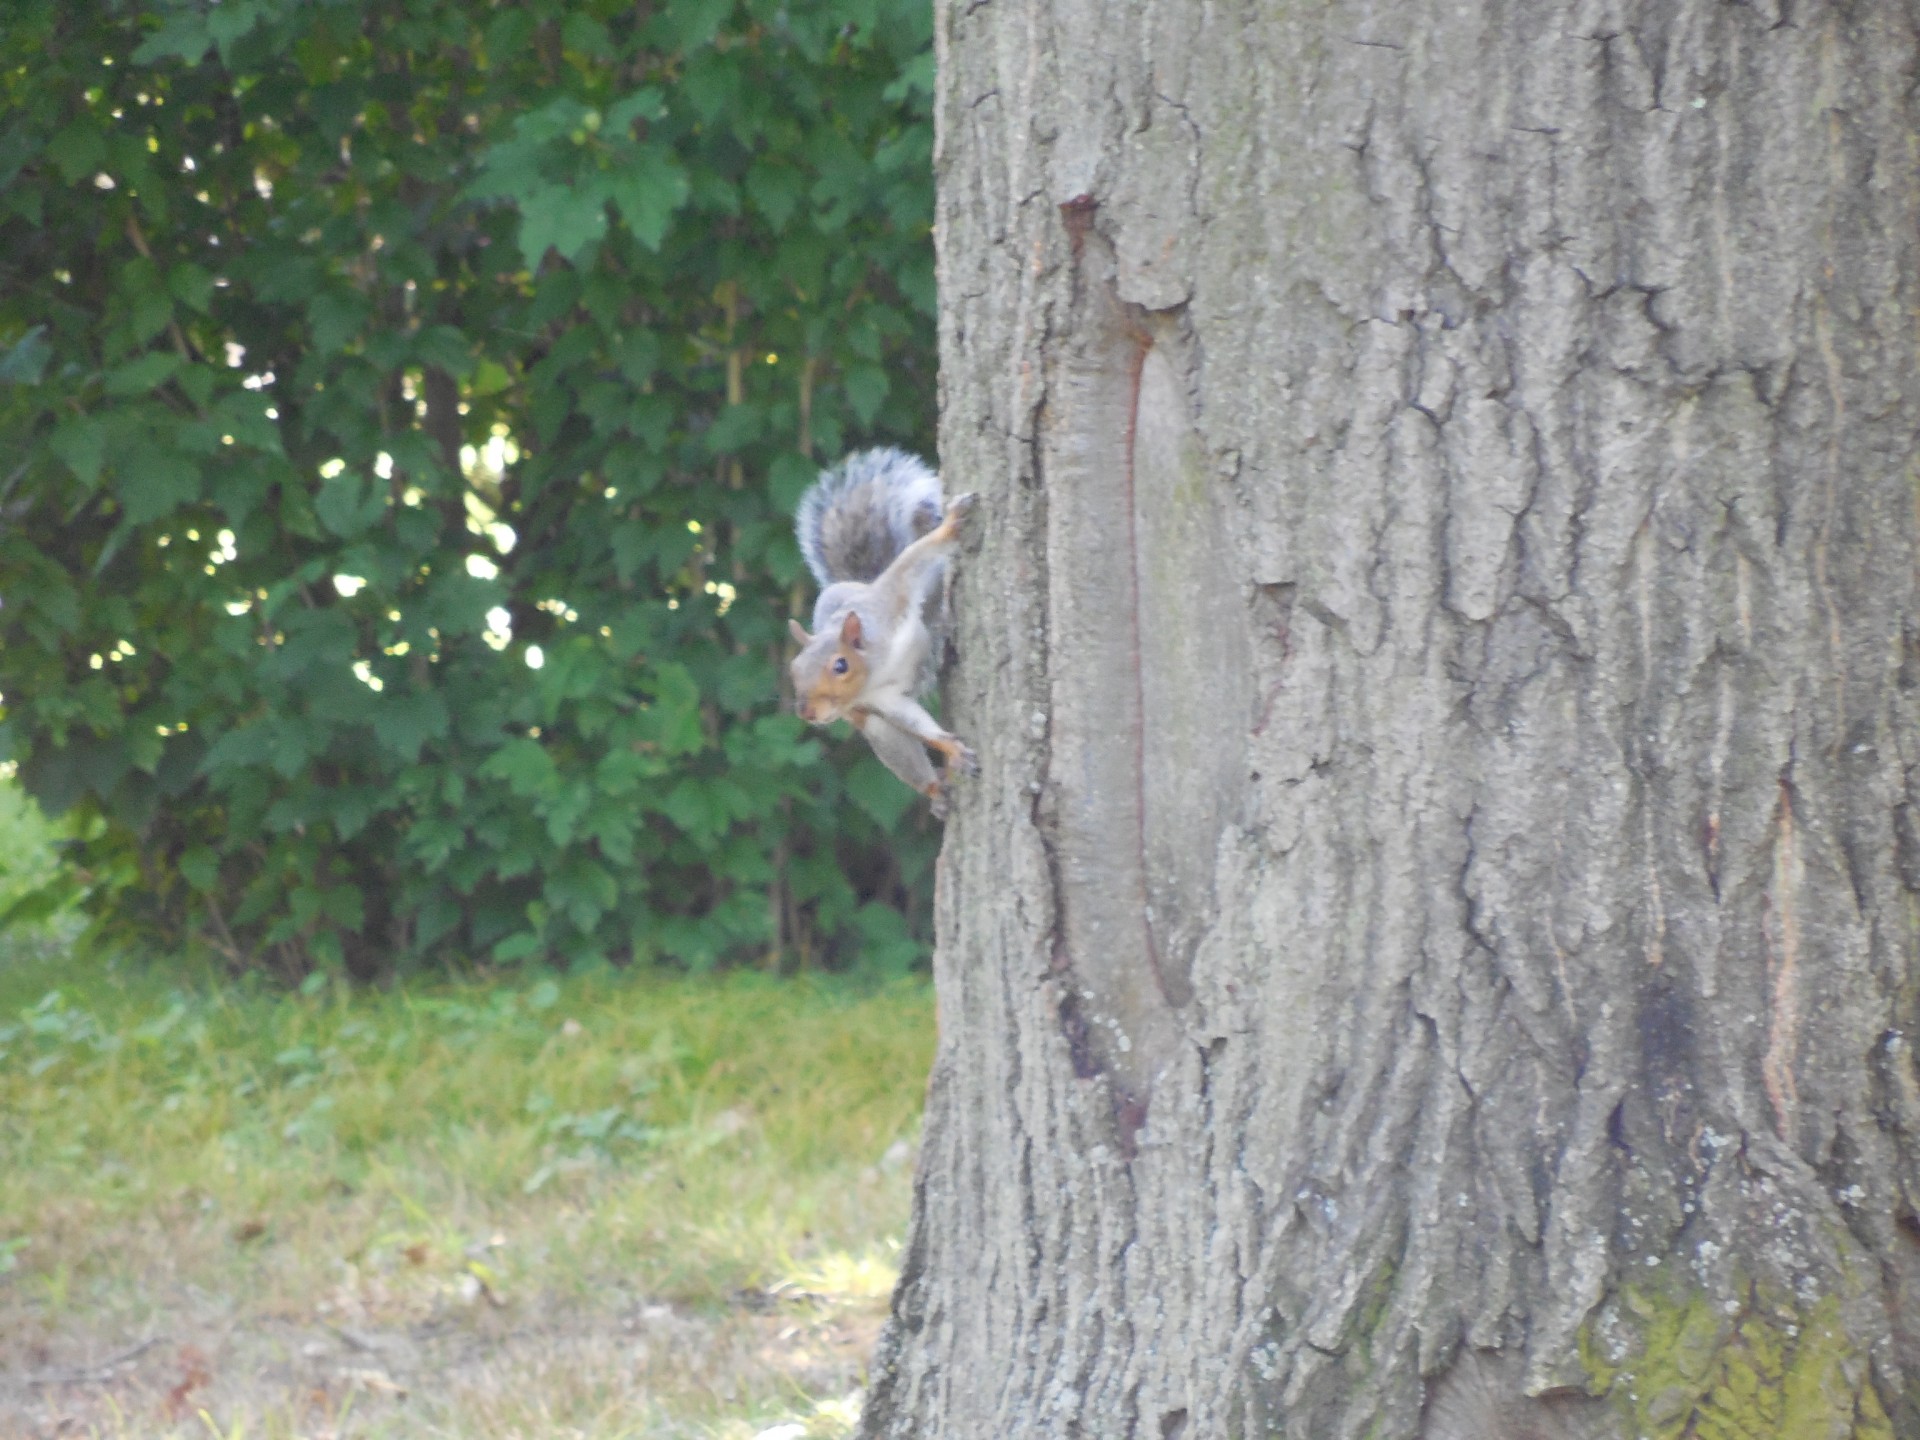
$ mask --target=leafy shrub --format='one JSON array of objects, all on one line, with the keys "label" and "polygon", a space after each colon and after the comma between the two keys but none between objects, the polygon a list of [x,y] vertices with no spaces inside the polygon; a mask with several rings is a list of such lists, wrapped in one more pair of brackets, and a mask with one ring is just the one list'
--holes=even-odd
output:
[{"label": "leafy shrub", "polygon": [[13,440],[0,472],[0,753],[49,812],[74,812],[69,874],[108,931],[212,943],[238,962],[371,973],[438,957],[670,957],[695,966],[738,955],[911,961],[935,836],[870,758],[832,767],[780,701],[783,619],[799,602],[800,565],[785,519],[820,456],[875,438],[927,446],[933,405],[929,12],[923,0],[223,0],[148,4],[15,0],[0,39],[0,425]]}]

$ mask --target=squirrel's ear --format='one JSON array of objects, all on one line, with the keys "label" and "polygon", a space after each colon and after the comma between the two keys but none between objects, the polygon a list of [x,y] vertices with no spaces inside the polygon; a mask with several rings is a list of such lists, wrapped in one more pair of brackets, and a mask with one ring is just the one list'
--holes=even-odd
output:
[{"label": "squirrel's ear", "polygon": [[798,620],[789,618],[789,632],[797,643],[804,648],[811,643],[812,638]]},{"label": "squirrel's ear", "polygon": [[861,648],[863,635],[861,621],[857,612],[850,610],[843,621],[840,633],[841,643],[857,648]]}]

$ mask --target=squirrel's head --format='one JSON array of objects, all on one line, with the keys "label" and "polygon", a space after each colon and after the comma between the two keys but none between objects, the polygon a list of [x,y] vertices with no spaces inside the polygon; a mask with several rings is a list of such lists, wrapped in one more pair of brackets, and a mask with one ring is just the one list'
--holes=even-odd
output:
[{"label": "squirrel's head", "polygon": [[812,636],[796,621],[790,620],[790,632],[802,648],[790,666],[799,716],[810,723],[823,724],[845,716],[865,689],[869,671],[860,616],[850,609],[835,632],[825,629]]}]

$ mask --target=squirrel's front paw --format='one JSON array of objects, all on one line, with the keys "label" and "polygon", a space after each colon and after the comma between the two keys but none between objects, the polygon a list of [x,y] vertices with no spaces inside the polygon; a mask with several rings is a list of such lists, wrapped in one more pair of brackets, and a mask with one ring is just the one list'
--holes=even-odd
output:
[{"label": "squirrel's front paw", "polygon": [[954,497],[947,505],[945,515],[944,524],[949,534],[956,533],[964,519],[977,506],[978,496],[973,491]]},{"label": "squirrel's front paw", "polygon": [[971,777],[978,775],[980,769],[977,754],[972,748],[960,742],[956,742],[955,747],[948,756],[948,772]]},{"label": "squirrel's front paw", "polygon": [[931,812],[936,819],[944,820],[948,813],[949,805],[946,787],[938,780],[926,786],[923,793],[929,798]]}]

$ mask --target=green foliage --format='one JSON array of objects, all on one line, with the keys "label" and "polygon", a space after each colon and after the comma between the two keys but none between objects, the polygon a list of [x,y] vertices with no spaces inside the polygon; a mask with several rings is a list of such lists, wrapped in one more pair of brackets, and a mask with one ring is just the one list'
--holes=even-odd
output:
[{"label": "green foliage", "polygon": [[737,955],[913,957],[935,835],[924,818],[871,802],[867,760],[836,772],[780,701],[783,618],[797,606],[801,566],[785,518],[815,462],[867,439],[929,442],[932,334],[929,9],[919,0],[713,0],[648,9],[613,0],[177,0],[147,5],[19,0],[0,34],[0,424],[12,441],[0,469],[0,752],[50,814],[74,810],[75,866],[90,911],[112,932],[210,941],[232,958],[369,973],[437,957],[671,958],[697,967]]}]

